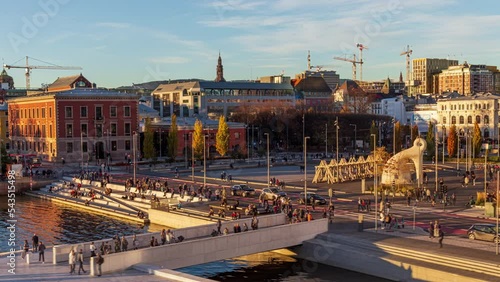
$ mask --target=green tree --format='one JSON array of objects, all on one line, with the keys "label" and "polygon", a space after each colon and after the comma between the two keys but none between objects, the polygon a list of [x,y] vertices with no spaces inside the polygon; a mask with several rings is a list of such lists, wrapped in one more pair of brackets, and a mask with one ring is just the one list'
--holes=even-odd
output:
[{"label": "green tree", "polygon": [[218,132],[217,130],[216,139],[216,148],[218,153],[222,156],[223,156],[227,153],[229,146],[229,136],[230,138],[229,128],[226,122],[225,117],[221,115],[219,119]]},{"label": "green tree", "polygon": [[203,125],[201,121],[197,119],[194,124],[193,139],[192,149],[194,150],[194,154],[196,158],[200,160],[203,159],[203,146],[204,142]]},{"label": "green tree", "polygon": [[144,157],[147,159],[152,159],[156,157],[156,151],[154,145],[154,132],[152,128],[151,127],[151,120],[150,118],[146,118],[145,122],[144,131],[144,145],[143,143],[144,149]]},{"label": "green tree", "polygon": [[374,139],[372,135],[373,133],[375,136],[375,143],[378,139],[379,141],[379,131],[377,126],[376,125],[375,121],[372,121],[372,123],[370,129],[370,134],[369,139],[370,149],[371,151],[374,147],[374,145],[376,146],[377,144],[374,144]]},{"label": "green tree", "polygon": [[452,125],[450,128],[448,133],[447,144],[448,155],[451,156],[456,155],[458,151],[457,150],[458,140],[457,129],[455,125]]},{"label": "green tree", "polygon": [[430,121],[429,121],[427,134],[426,138],[427,148],[427,152],[429,156],[435,156],[435,145],[436,147],[435,138],[435,124]]},{"label": "green tree", "polygon": [[170,161],[174,161],[177,156],[178,150],[178,133],[177,118],[175,114],[173,114],[171,118],[171,125],[167,139],[168,151],[168,156]]},{"label": "green tree", "polygon": [[474,124],[474,129],[472,141],[473,151],[474,155],[473,157],[474,159],[479,152],[480,152],[482,145],[483,142],[482,135],[479,125],[476,121]]},{"label": "green tree", "polygon": [[10,164],[11,162],[11,161],[6,150],[6,148],[3,142],[0,148],[0,152],[1,156],[0,155],[1,169],[1,173],[2,175],[6,175],[7,171],[7,164]]}]

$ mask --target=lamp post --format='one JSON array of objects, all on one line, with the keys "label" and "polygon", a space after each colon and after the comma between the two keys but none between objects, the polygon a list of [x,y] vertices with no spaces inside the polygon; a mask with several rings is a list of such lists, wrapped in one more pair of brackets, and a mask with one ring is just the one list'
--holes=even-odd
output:
[{"label": "lamp post", "polygon": [[206,141],[207,135],[204,135],[203,142],[203,156],[204,162],[203,160],[204,169],[203,167],[204,172],[203,181],[203,186],[205,189],[206,185]]},{"label": "lamp post", "polygon": [[396,153],[396,142],[395,144],[396,137],[395,126],[396,122],[395,118],[392,119],[393,127],[393,155],[397,154]]},{"label": "lamp post", "polygon": [[[311,138],[308,136],[306,137],[304,137],[304,199],[305,209],[307,212],[307,140]],[[312,200],[314,200],[313,198]]]},{"label": "lamp post", "polygon": [[375,200],[374,217],[375,227],[375,231],[377,231],[378,219],[377,213],[378,201],[377,181],[377,173],[376,154],[376,134],[371,134],[371,137],[373,137],[373,144],[374,156],[373,160],[374,172],[374,196]]},{"label": "lamp post", "polygon": [[133,160],[134,158],[133,167],[133,175],[134,187],[136,184],[136,165],[137,157],[136,159],[137,141],[137,134],[134,130],[133,135]]},{"label": "lamp post", "polygon": [[442,156],[442,163],[444,166],[445,158],[445,152],[446,136],[446,128],[444,124],[442,127],[443,133],[442,131],[443,138],[443,142],[442,151],[443,149]]},{"label": "lamp post", "polygon": [[267,155],[267,186],[269,189],[270,185],[270,162],[269,145],[269,133],[265,133],[263,134],[267,136],[266,137]]},{"label": "lamp post", "polygon": [[436,132],[435,139],[435,163],[434,161],[435,167],[435,190],[437,193],[438,189],[438,146],[439,138],[437,134],[437,130],[434,131]]},{"label": "lamp post", "polygon": [[457,176],[459,176],[460,166],[459,168],[460,156],[460,134],[458,130],[457,129],[456,135],[457,133],[457,151],[456,155],[457,159]]},{"label": "lamp post", "polygon": [[185,167],[188,168],[188,149],[187,145],[188,141],[188,133],[183,133],[184,141],[184,146],[185,150],[184,148],[185,162]]},{"label": "lamp post", "polygon": [[[486,200],[487,186],[487,164],[488,148],[489,144],[487,142],[485,145],[485,151],[484,168],[484,198],[484,207],[486,207]],[[485,218],[486,216],[486,208],[485,209]],[[497,182],[500,181],[500,179],[497,179]],[[498,196],[497,199],[497,205],[498,203]]]},{"label": "lamp post", "polygon": [[337,116],[335,121],[336,133],[336,157],[337,165],[338,167],[339,157],[339,148],[338,144],[339,145],[338,139],[339,129],[338,118]]},{"label": "lamp post", "polygon": [[326,123],[325,126],[325,158],[327,158],[328,152],[328,123]]},{"label": "lamp post", "polygon": [[[500,180],[499,182],[500,176],[500,171],[497,171],[497,177],[496,196],[496,207],[495,205],[496,211],[496,238],[500,238],[499,235],[499,209],[498,205],[500,201],[499,200]],[[497,241],[496,248],[496,255],[500,254],[499,253],[499,244]]]},{"label": "lamp post", "polygon": [[193,140],[193,136],[190,132],[189,135],[191,139],[191,145],[192,143],[191,149],[192,155],[191,153],[192,161],[191,159],[192,164],[191,162],[192,170],[192,174],[191,176],[193,184],[194,182],[194,163],[195,165],[194,156],[194,151]]},{"label": "lamp post", "polygon": [[354,147],[354,152],[355,154],[356,150],[357,145],[356,147],[357,135],[357,125],[355,124],[351,124],[349,125],[354,127],[354,142],[353,149]]},{"label": "lamp post", "polygon": [[159,129],[159,147],[160,159],[162,156],[162,131],[160,127]]},{"label": "lamp post", "polygon": [[84,165],[83,150],[83,131],[81,131],[81,167],[83,171]]}]

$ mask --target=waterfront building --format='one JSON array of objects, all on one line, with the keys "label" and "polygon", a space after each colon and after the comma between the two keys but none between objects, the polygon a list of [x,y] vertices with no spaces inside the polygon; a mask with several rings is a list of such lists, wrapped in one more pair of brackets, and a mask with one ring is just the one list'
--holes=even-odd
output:
[{"label": "waterfront building", "polygon": [[433,75],[439,73],[450,66],[454,66],[458,65],[458,60],[453,60],[433,58],[418,58],[412,60],[412,79],[410,87],[411,91],[410,96],[419,95],[417,94],[433,93]]},{"label": "waterfront building", "polygon": [[123,93],[97,88],[81,74],[79,75],[57,78],[45,91],[31,92],[26,96],[9,98],[8,103],[8,109],[11,146],[15,153],[24,153],[37,154],[50,161],[59,161],[64,158],[67,162],[87,162],[92,160],[115,159],[122,159],[125,153],[132,153],[133,134],[138,128],[138,96],[134,94]]},{"label": "waterfront building", "polygon": [[334,103],[332,90],[330,88],[322,77],[303,77],[305,78],[293,79],[291,82],[297,99],[302,100],[305,107],[309,111],[330,113],[334,111]]},{"label": "waterfront building", "polygon": [[488,69],[486,65],[472,65],[465,62],[464,64],[456,66],[452,66],[438,74],[438,85],[436,93],[453,92],[457,92],[466,95],[470,95],[474,93],[485,92],[494,92],[494,73]]},{"label": "waterfront building", "polygon": [[441,135],[443,130],[448,130],[452,125],[456,126],[458,131],[462,134],[473,131],[474,125],[477,122],[480,128],[483,140],[498,142],[499,134],[499,110],[500,96],[489,93],[483,94],[482,93],[469,96],[452,96],[437,100],[437,108],[438,120],[437,129]]}]

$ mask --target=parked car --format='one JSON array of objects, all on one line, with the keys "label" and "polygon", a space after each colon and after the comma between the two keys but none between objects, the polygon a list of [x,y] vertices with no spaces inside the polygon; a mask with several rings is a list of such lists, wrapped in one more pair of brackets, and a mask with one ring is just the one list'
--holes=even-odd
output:
[{"label": "parked car", "polygon": [[474,240],[479,239],[477,240],[491,241],[497,243],[499,243],[499,239],[497,236],[496,224],[474,224],[469,228],[467,232],[468,236],[469,239]]},{"label": "parked car", "polygon": [[[323,197],[317,194],[312,192],[308,192],[307,195],[307,204],[311,204],[314,200],[315,205],[324,205],[328,202]],[[299,198],[299,202],[300,204],[304,204],[304,192],[301,192]]]},{"label": "parked car", "polygon": [[252,188],[245,184],[240,184],[238,185],[233,185],[231,188],[231,195],[236,196],[240,196],[247,197],[255,194],[255,189]]},{"label": "parked car", "polygon": [[286,192],[280,190],[280,189],[273,187],[271,188],[266,188],[262,189],[262,192],[264,200],[274,200],[278,198],[279,197],[286,197]]}]

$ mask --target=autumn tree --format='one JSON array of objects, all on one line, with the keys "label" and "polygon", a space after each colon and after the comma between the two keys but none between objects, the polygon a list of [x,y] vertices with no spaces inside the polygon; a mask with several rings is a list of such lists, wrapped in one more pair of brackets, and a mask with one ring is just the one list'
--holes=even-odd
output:
[{"label": "autumn tree", "polygon": [[426,138],[427,148],[427,152],[429,156],[435,156],[435,145],[436,147],[435,138],[435,126],[433,122],[429,121],[428,125],[428,129]]},{"label": "autumn tree", "polygon": [[402,132],[401,128],[401,124],[399,121],[394,124],[394,133],[393,133],[395,136],[395,144],[392,144],[396,147],[395,148],[394,152],[397,153],[400,151],[401,151],[401,132]]},{"label": "autumn tree", "polygon": [[447,147],[448,155],[451,156],[457,154],[457,147],[459,140],[458,141],[457,129],[455,125],[452,125],[449,130],[448,134],[447,143]]},{"label": "autumn tree", "polygon": [[415,139],[419,137],[419,130],[417,125],[414,125],[411,130],[411,146],[413,146],[413,144],[415,140]]},{"label": "autumn tree", "polygon": [[173,161],[177,157],[178,149],[178,133],[177,118],[175,114],[173,114],[171,118],[171,126],[168,135],[167,139],[167,143],[168,147],[167,148],[169,160]]},{"label": "autumn tree", "polygon": [[150,118],[146,118],[144,128],[144,145],[143,143],[144,149],[144,157],[147,159],[152,159],[156,158],[156,151],[154,145],[154,132],[152,128],[151,127],[151,120]]},{"label": "autumn tree", "polygon": [[218,132],[217,130],[216,139],[216,149],[218,153],[222,156],[223,156],[227,153],[229,146],[229,136],[230,138],[229,128],[226,122],[225,117],[221,115],[219,119]]},{"label": "autumn tree", "polygon": [[204,139],[203,126],[202,122],[198,119],[196,119],[193,132],[192,149],[194,150],[194,154],[196,158],[200,160],[203,159]]},{"label": "autumn tree", "polygon": [[481,131],[479,126],[477,122],[474,123],[474,128],[472,141],[473,155],[474,153],[473,157],[474,159],[479,152],[480,152],[482,145],[483,141]]}]

